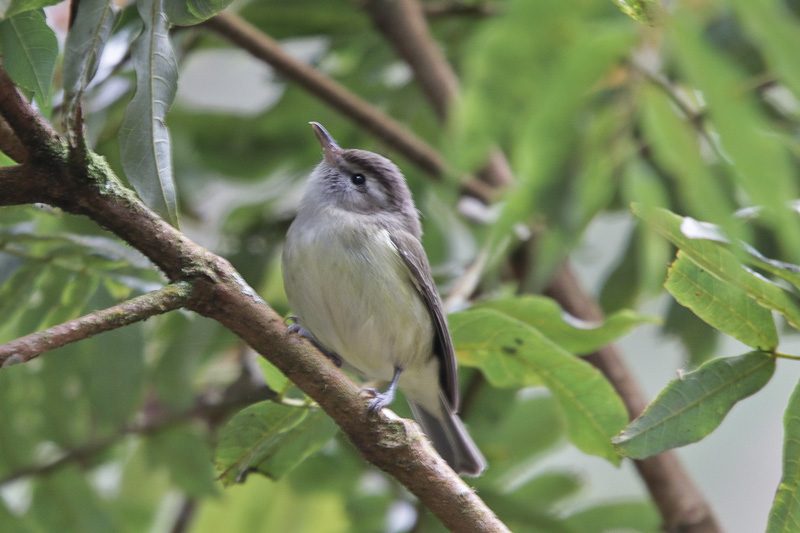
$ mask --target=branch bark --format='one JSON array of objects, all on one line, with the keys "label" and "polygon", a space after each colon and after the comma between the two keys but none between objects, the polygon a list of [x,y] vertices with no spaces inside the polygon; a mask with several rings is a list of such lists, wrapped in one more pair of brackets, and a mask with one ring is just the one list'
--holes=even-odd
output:
[{"label": "branch bark", "polygon": [[[0,192],[25,184],[26,193],[16,198],[50,204],[74,214],[84,215],[121,238],[143,253],[173,281],[184,281],[191,286],[191,295],[185,307],[222,323],[265,357],[324,409],[350,438],[367,460],[393,476],[414,494],[452,531],[498,532],[509,531],[465,482],[454,473],[434,450],[414,422],[398,418],[387,410],[377,414],[370,413],[360,388],[307,342],[287,333],[283,318],[262,301],[227,261],[198,246],[147,208],[128,190],[123,187],[100,157],[89,152],[87,167],[72,164],[66,151],[52,132],[37,126],[38,117],[16,90],[9,94],[2,81],[5,74],[0,67],[0,114],[8,118],[21,108],[28,118],[8,121],[32,156],[25,165],[0,174]],[[39,146],[57,147],[61,150],[40,151]]]},{"label": "branch bark", "polygon": [[[445,118],[459,91],[453,70],[443,57],[429,32],[422,5],[416,0],[368,0],[365,6],[375,26],[395,48],[398,54],[406,60],[423,89],[439,84],[447,88],[442,90],[425,89],[430,101],[440,119]],[[635,462],[638,470],[661,513],[666,531],[673,532],[712,533],[721,530],[709,506],[680,463],[674,453],[666,452],[658,456]],[[600,370],[616,389],[626,406],[632,419],[639,415],[647,404],[647,400],[614,346],[610,345],[585,358]],[[579,318],[597,321],[604,318],[599,306],[581,287],[569,266],[565,264],[550,283],[547,293],[561,304],[564,309]],[[489,165],[483,171],[487,182],[497,184],[506,183],[511,172],[503,154],[496,150]]]},{"label": "branch bark", "polygon": [[153,315],[162,314],[183,307],[188,301],[191,294],[189,285],[175,284],[135,298],[103,310],[99,310],[84,316],[14,340],[0,346],[0,368],[29,361],[43,353],[93,336],[97,334],[145,320]]}]

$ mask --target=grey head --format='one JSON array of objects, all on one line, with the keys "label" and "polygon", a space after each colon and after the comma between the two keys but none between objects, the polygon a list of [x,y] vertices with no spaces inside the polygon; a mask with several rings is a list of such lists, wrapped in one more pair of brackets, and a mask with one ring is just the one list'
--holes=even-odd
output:
[{"label": "grey head", "polygon": [[388,159],[376,153],[355,149],[342,149],[322,125],[316,122],[310,123],[323,150],[323,160],[317,167],[311,177],[306,194],[315,197],[313,203],[332,203],[338,208],[369,217],[373,221],[392,229],[398,226],[418,238],[421,234],[421,228],[412,197],[402,173],[397,166]]}]

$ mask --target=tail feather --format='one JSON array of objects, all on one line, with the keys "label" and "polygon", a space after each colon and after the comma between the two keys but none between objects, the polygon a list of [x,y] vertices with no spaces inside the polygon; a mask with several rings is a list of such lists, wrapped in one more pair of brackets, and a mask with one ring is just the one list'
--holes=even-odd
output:
[{"label": "tail feather", "polygon": [[415,419],[419,423],[437,451],[456,473],[472,476],[479,476],[487,466],[487,462],[469,435],[458,415],[451,412],[444,403],[440,411],[445,413],[443,418],[435,417],[417,403],[409,402]]}]

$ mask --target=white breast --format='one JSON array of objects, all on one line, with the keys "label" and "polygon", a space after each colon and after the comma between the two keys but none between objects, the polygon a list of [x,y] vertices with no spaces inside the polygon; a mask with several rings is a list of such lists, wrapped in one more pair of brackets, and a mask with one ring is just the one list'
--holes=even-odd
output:
[{"label": "white breast", "polygon": [[[286,238],[291,244],[284,253],[284,280],[291,307],[301,323],[327,348],[339,354],[347,362],[370,379],[391,380],[395,367],[430,366],[433,336],[433,329],[428,311],[411,280],[410,274],[386,230],[373,224],[364,224],[364,219],[349,212],[346,217],[332,209],[315,213],[314,231],[308,231],[310,221],[296,220]],[[431,368],[434,382],[438,371]]]}]

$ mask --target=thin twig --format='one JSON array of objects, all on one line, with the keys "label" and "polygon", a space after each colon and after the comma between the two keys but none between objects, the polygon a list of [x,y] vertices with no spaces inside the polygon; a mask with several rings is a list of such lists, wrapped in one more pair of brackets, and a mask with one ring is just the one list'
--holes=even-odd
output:
[{"label": "thin twig", "polygon": [[183,307],[191,297],[191,287],[185,283],[178,283],[132,299],[103,310],[99,310],[81,317],[14,340],[0,346],[0,368],[29,361],[46,352],[93,336],[103,332],[112,330],[145,320],[150,317]]},{"label": "thin twig", "polygon": [[438,178],[448,174],[447,164],[432,146],[412,134],[408,130],[367,101],[360,98],[340,84],[312,67],[295,59],[285,52],[279,43],[233,13],[224,12],[205,22],[205,26],[213,30],[259,59],[266,62],[282,75],[296,83],[341,112],[356,119],[361,127],[369,131],[382,141],[395,148],[431,175]]},{"label": "thin twig", "polygon": [[198,397],[193,406],[181,412],[168,412],[158,409],[151,410],[146,420],[137,423],[124,426],[108,436],[91,441],[77,447],[64,451],[58,458],[39,464],[19,468],[0,478],[0,486],[27,477],[48,475],[67,465],[75,463],[90,463],[92,459],[124,438],[131,435],[152,435],[179,424],[194,420],[202,420],[210,426],[216,426],[228,416],[246,406],[273,398],[275,393],[267,387],[250,388],[247,393],[228,398],[216,403],[210,403],[202,395]]},{"label": "thin twig", "polygon": [[486,17],[497,15],[501,12],[501,8],[497,5],[486,2],[482,2],[469,4],[464,2],[456,1],[443,1],[439,2],[426,2],[423,7],[425,15],[428,19],[441,18],[455,16],[463,16]]},{"label": "thin twig", "polygon": [[[444,158],[428,143],[411,132],[372,104],[358,96],[336,81],[310,66],[297,60],[285,52],[279,43],[233,13],[224,12],[206,21],[204,25],[271,66],[284,76],[357,123],[359,128],[369,132],[388,146],[396,150],[414,164],[435,179],[453,175],[455,171],[449,167]],[[462,182],[463,192],[484,200],[491,198],[491,189],[478,180],[464,178]]]}]

